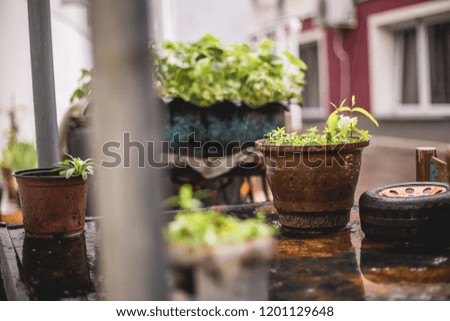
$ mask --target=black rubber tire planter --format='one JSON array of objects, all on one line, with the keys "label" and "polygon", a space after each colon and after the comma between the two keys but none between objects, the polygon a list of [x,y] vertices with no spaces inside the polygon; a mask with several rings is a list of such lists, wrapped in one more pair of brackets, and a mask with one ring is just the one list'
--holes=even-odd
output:
[{"label": "black rubber tire planter", "polygon": [[[359,200],[359,210],[362,230],[367,238],[388,241],[423,243],[450,243],[450,193],[448,184],[431,182],[413,182],[381,186],[364,192]],[[438,194],[428,195],[436,192]],[[411,195],[404,194],[411,193]]]}]

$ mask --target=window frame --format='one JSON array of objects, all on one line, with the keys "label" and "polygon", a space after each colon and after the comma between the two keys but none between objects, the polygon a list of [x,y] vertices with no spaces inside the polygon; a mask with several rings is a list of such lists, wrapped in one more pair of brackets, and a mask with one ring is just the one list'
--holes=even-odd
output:
[{"label": "window frame", "polygon": [[[297,51],[301,58],[299,50],[300,46],[313,43],[317,43],[318,62],[317,60],[319,76],[318,74],[319,93],[319,106],[309,106],[309,108],[302,108],[302,115],[304,119],[325,119],[328,111],[329,92],[328,91],[329,87],[328,82],[328,63],[326,43],[326,32],[322,29],[319,28],[301,32],[298,40]],[[308,78],[306,73],[306,82]]]},{"label": "window frame", "polygon": [[[444,21],[450,21],[450,1],[442,2],[428,2],[375,14],[369,17],[368,22],[370,79],[372,113],[379,118],[439,118],[443,116],[450,116],[450,104],[432,104],[431,100],[429,51],[427,26]],[[403,64],[399,63],[402,53],[402,43],[396,41],[396,31],[408,28],[415,27],[416,31],[417,66],[418,78],[418,88],[419,100],[418,104],[401,104],[401,81]],[[394,73],[393,77],[386,77],[386,73],[390,71]]]}]

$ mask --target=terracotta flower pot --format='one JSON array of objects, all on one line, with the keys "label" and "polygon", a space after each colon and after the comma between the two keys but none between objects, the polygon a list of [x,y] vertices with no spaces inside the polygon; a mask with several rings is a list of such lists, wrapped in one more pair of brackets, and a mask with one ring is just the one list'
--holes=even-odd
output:
[{"label": "terracotta flower pot", "polygon": [[84,229],[86,208],[87,190],[87,183],[80,177],[65,179],[67,178],[59,176],[49,168],[33,169],[18,171],[13,174],[16,178],[19,190],[19,194],[23,216],[23,222],[26,236],[38,238],[64,238],[73,237],[81,234]]},{"label": "terracotta flower pot", "polygon": [[278,146],[265,144],[263,139],[256,142],[256,147],[265,155],[266,176],[274,198],[274,205],[279,213],[279,219],[285,234],[313,234],[331,232],[345,227],[349,220],[350,211],[354,203],[354,195],[360,171],[362,149],[370,144],[367,142],[362,142],[332,145],[302,146]]}]

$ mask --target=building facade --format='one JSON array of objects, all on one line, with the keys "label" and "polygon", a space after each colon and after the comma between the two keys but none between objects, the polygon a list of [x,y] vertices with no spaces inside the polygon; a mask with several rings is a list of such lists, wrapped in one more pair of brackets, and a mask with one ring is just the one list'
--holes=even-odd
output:
[{"label": "building facade", "polygon": [[[359,105],[368,109],[380,119],[438,119],[450,116],[450,1],[410,0],[322,0],[296,1],[283,0],[276,1],[279,13],[278,22],[287,21],[296,17],[302,22],[298,35],[291,27],[292,23],[283,23],[275,28],[258,33],[258,37],[275,35],[275,39],[281,42],[293,42],[298,45],[291,45],[309,66],[306,78],[308,82],[304,91],[303,118],[322,118],[331,110],[328,101],[337,103],[355,93]],[[270,1],[254,0],[255,10],[264,11]]]}]

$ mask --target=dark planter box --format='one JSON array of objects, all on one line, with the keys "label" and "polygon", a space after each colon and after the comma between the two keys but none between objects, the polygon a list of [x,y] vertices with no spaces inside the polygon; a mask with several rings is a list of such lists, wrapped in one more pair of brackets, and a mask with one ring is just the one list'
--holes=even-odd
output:
[{"label": "dark planter box", "polygon": [[[284,126],[284,112],[288,108],[280,103],[270,103],[257,108],[252,108],[244,104],[240,105],[230,101],[221,102],[209,107],[201,107],[177,98],[165,104],[162,100],[158,101],[164,115],[165,120],[164,131],[164,140],[170,143],[171,151],[178,153],[183,146],[188,152],[203,156],[221,156],[231,153],[233,149],[245,145],[254,145],[255,141],[262,138],[264,134],[273,129]],[[68,133],[68,151],[71,155],[86,158],[90,157],[87,143],[92,131],[87,118],[75,118],[70,123]]]},{"label": "dark planter box", "polygon": [[232,153],[234,149],[250,145],[254,146],[254,142],[271,130],[284,125],[284,111],[287,107],[280,103],[270,103],[257,108],[252,108],[244,104],[240,105],[230,101],[226,101],[207,107],[201,107],[180,99],[174,99],[167,104],[164,135],[166,141],[169,141],[173,152],[178,152],[183,149],[189,153],[201,156],[221,156]]}]

